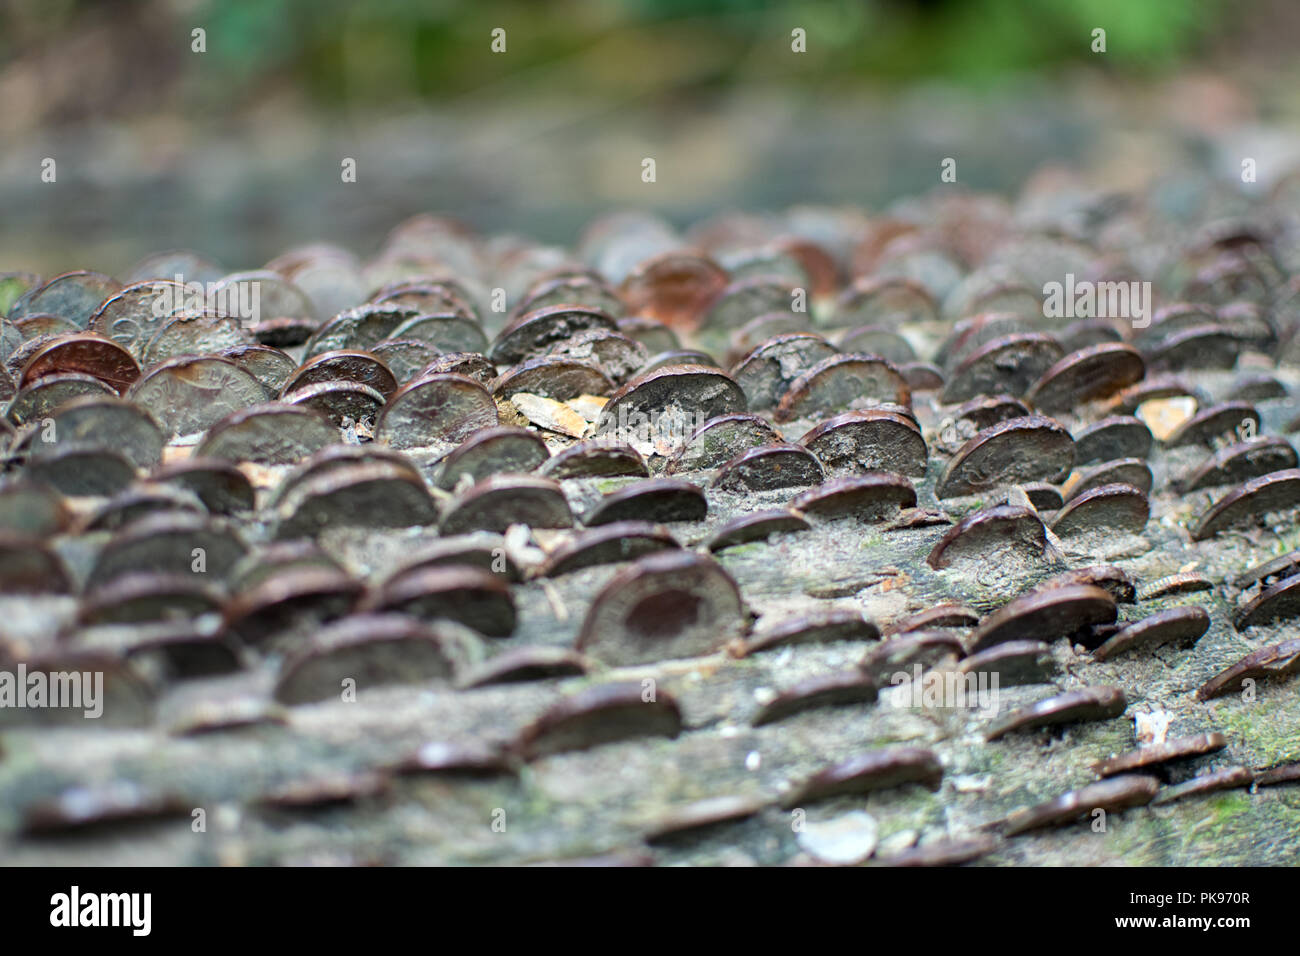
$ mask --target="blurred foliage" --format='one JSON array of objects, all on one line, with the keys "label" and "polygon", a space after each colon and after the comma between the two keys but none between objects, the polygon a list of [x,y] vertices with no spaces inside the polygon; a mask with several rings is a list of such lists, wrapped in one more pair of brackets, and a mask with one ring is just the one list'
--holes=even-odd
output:
[{"label": "blurred foliage", "polygon": [[[690,55],[690,82],[720,85],[766,79],[795,84],[837,78],[904,81],[930,76],[970,80],[1012,71],[1045,70],[1068,63],[1090,63],[1112,69],[1148,70],[1182,63],[1225,27],[1227,0],[687,0],[498,0],[491,2],[431,0],[1,0],[0,55],[8,56],[41,40],[50,41],[90,17],[141,24],[154,33],[186,38],[193,25],[208,30],[208,54],[222,69],[200,71],[190,62],[188,88],[202,99],[256,94],[268,84],[289,84],[323,106],[450,98],[485,87],[506,75],[541,70],[545,86],[588,93],[653,88],[656,80],[680,80],[682,62]],[[499,26],[508,30],[508,58],[487,57],[490,31]],[[808,31],[808,54],[795,58],[790,51],[790,31],[797,26]],[[1107,30],[1107,55],[1102,59],[1090,51],[1092,29]]]}]

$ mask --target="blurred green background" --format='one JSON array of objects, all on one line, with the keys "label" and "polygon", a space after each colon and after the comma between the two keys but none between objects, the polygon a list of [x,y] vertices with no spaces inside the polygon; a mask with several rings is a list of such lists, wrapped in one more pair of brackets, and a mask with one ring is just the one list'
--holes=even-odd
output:
[{"label": "blurred green background", "polygon": [[[120,271],[148,250],[184,245],[212,253],[233,267],[256,265],[290,245],[326,238],[367,254],[396,220],[426,208],[458,214],[486,231],[512,230],[568,242],[589,216],[612,206],[648,206],[682,224],[721,209],[820,201],[879,207],[899,196],[934,187],[941,158],[955,156],[962,184],[1011,192],[1043,163],[1063,162],[1125,187],[1183,166],[1230,173],[1245,148],[1258,156],[1262,180],[1300,159],[1295,136],[1300,107],[1294,51],[1300,32],[1300,5],[1291,0],[878,0],[779,3],[756,0],[576,0],[461,3],[435,0],[2,0],[0,11],[0,269],[93,267]],[[57,183],[39,181],[44,157],[58,161]],[[641,159],[657,161],[658,182],[641,183]],[[357,160],[357,183],[341,183],[340,162]],[[491,30],[506,30],[506,53],[491,52]],[[807,53],[791,52],[794,28],[807,31]],[[1091,51],[1094,28],[1106,29],[1106,53]],[[206,30],[206,52],[191,51],[194,28]]]}]

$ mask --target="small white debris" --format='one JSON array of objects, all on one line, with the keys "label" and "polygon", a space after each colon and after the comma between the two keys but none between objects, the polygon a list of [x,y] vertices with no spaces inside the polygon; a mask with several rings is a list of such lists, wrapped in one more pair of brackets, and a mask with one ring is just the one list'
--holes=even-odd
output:
[{"label": "small white debris", "polygon": [[1172,717],[1166,710],[1156,710],[1149,713],[1139,712],[1135,714],[1135,735],[1139,746],[1147,746],[1160,744],[1165,742]]},{"label": "small white debris", "polygon": [[821,862],[844,865],[851,865],[863,862],[875,851],[878,841],[878,824],[871,815],[863,811],[855,811],[825,822],[805,822],[803,829],[797,833],[796,839],[802,849]]},{"label": "small white debris", "polygon": [[746,756],[745,763],[746,769],[752,772],[757,771],[761,766],[761,754],[757,751],[752,751]]}]

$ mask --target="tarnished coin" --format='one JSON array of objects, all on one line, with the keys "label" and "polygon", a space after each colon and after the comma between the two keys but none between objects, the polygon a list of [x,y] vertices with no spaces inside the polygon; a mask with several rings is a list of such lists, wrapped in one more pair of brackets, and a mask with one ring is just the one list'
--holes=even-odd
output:
[{"label": "tarnished coin", "polygon": [[745,413],[720,415],[706,421],[692,432],[679,452],[669,463],[667,468],[668,474],[718,468],[749,449],[782,442],[781,436],[768,422],[756,415]]},{"label": "tarnished coin", "polygon": [[376,422],[375,433],[376,441],[398,449],[430,447],[447,449],[463,441],[477,430],[498,425],[498,414],[496,405],[487,389],[474,380],[461,375],[445,374],[424,375],[394,392]]},{"label": "tarnished coin", "polygon": [[1046,371],[1028,390],[1025,398],[1041,411],[1048,414],[1072,411],[1089,402],[1106,398],[1139,381],[1145,375],[1145,363],[1137,350],[1124,343],[1103,343],[1068,354]]},{"label": "tarnished coin", "polygon": [[84,531],[107,530],[116,530],[150,514],[172,511],[178,511],[201,515],[207,510],[197,496],[181,488],[168,485],[146,482],[130,487],[106,501],[84,517],[81,527]]},{"label": "tarnished coin", "polygon": [[578,442],[552,456],[537,470],[540,475],[554,479],[612,477],[620,476],[649,477],[649,469],[641,455],[631,445],[602,438]]},{"label": "tarnished coin", "polygon": [[223,515],[247,512],[254,510],[256,495],[249,478],[231,462],[196,458],[192,458],[165,465],[154,471],[150,477],[155,482],[175,485],[195,494],[210,512]]},{"label": "tarnished coin", "polygon": [[760,344],[739,361],[731,371],[731,375],[744,392],[750,410],[773,409],[794,380],[823,360],[838,355],[838,350],[815,333],[796,332],[776,336]]},{"label": "tarnished coin", "polygon": [[456,313],[419,314],[406,319],[397,325],[387,337],[393,339],[410,339],[424,342],[439,352],[469,352],[485,354],[488,350],[488,338],[481,326],[470,318]]},{"label": "tarnished coin", "polygon": [[878,696],[878,687],[869,676],[858,670],[853,670],[822,675],[806,679],[785,690],[761,707],[751,720],[751,726],[757,727],[776,722],[810,709],[873,703]]},{"label": "tarnished coin", "polygon": [[362,610],[400,613],[428,620],[452,620],[488,637],[508,637],[515,629],[517,618],[515,606],[508,584],[492,572],[474,566],[427,566],[406,571],[385,583],[381,589],[368,595],[362,602]]},{"label": "tarnished coin", "polygon": [[1028,593],[1011,601],[984,619],[970,636],[969,645],[970,652],[977,652],[1007,641],[1028,639],[1052,641],[1065,637],[1076,640],[1086,635],[1094,626],[1115,621],[1117,614],[1116,602],[1109,593],[1093,585],[1082,584],[1053,587]]},{"label": "tarnished coin", "polygon": [[915,507],[916,494],[912,483],[904,476],[887,472],[870,472],[865,474],[828,480],[820,486],[795,497],[790,503],[791,508],[803,514],[826,519],[852,517],[862,520],[879,520],[894,516],[899,509]]},{"label": "tarnished coin", "polygon": [[308,645],[325,624],[345,617],[353,610],[364,590],[361,584],[340,571],[317,567],[292,567],[282,569],[253,588],[234,594],[223,610],[226,631],[246,646],[272,653],[286,653]]},{"label": "tarnished coin", "polygon": [[305,385],[284,395],[282,401],[284,405],[306,409],[318,413],[331,423],[334,428],[347,430],[364,429],[356,434],[368,434],[386,403],[383,395],[372,387],[359,382],[338,380]]},{"label": "tarnished coin", "polygon": [[45,376],[15,393],[9,403],[5,417],[15,425],[39,421],[67,402],[85,396],[118,397],[112,388],[96,377],[78,373],[62,373]]},{"label": "tarnished coin", "polygon": [[1227,747],[1227,739],[1222,733],[1212,732],[1173,739],[1141,746],[1137,749],[1096,763],[1092,768],[1103,778],[1215,753]]},{"label": "tarnished coin", "polygon": [[1111,565],[1101,564],[1072,569],[1053,576],[1037,586],[1039,590],[1055,587],[1086,584],[1101,588],[1109,593],[1117,603],[1133,604],[1137,599],[1137,590],[1132,580],[1121,568]]},{"label": "tarnished coin", "polygon": [[767,539],[774,534],[809,530],[810,525],[803,516],[787,508],[779,508],[752,512],[731,519],[718,528],[708,542],[708,549],[714,553],[734,546]]},{"label": "tarnished coin", "polygon": [[215,354],[224,350],[253,342],[253,336],[242,319],[219,312],[207,311],[185,311],[165,319],[145,345],[139,349],[142,365],[147,366],[178,356]]},{"label": "tarnished coin", "polygon": [[122,284],[104,274],[90,271],[74,271],[53,277],[40,286],[31,288],[20,296],[9,309],[9,319],[19,319],[31,314],[41,313],[59,315],[81,328],[86,328],[90,318],[102,302],[121,291]]},{"label": "tarnished coin", "polygon": [[677,702],[671,694],[661,690],[647,700],[639,682],[595,685],[559,700],[523,729],[515,742],[515,750],[528,760],[568,751],[583,750],[604,744],[646,736],[676,738],[682,730],[682,718]]},{"label": "tarnished coin", "polygon": [[271,400],[279,394],[297,366],[293,359],[280,349],[260,344],[243,344],[220,350],[218,357],[226,359],[248,372],[262,384],[266,393],[266,400]]},{"label": "tarnished coin", "polygon": [[549,306],[568,304],[598,309],[613,317],[621,316],[626,308],[621,298],[598,276],[581,273],[573,273],[554,276],[538,280],[532,284],[512,310],[512,318]]},{"label": "tarnished coin", "polygon": [[873,323],[896,325],[911,322],[932,321],[938,317],[938,307],[932,295],[923,285],[906,278],[864,276],[857,279],[841,293],[836,302],[835,319],[838,325]]},{"label": "tarnished coin", "polygon": [[160,574],[146,573],[121,575],[106,584],[87,592],[79,608],[78,619],[81,624],[130,624],[166,620],[189,620],[203,614],[220,612],[224,595],[215,585],[192,574]]},{"label": "tarnished coin", "polygon": [[938,790],[944,771],[937,755],[928,748],[909,746],[894,746],[871,751],[828,766],[795,787],[783,800],[783,805],[792,808],[841,795],[855,795],[917,783],[932,791]]},{"label": "tarnished coin", "polygon": [[815,418],[847,410],[856,410],[888,403],[910,406],[910,390],[898,369],[879,356],[850,353],[830,357],[821,361],[792,381],[781,397],[774,414],[775,421],[784,422],[811,417]]},{"label": "tarnished coin", "polygon": [[372,387],[387,399],[397,390],[397,381],[393,374],[382,361],[370,353],[353,350],[337,350],[319,354],[309,359],[298,368],[282,386],[281,395],[285,396],[307,385],[343,380],[361,383]]},{"label": "tarnished coin", "polygon": [[760,446],[746,450],[722,466],[713,482],[713,487],[739,493],[816,485],[823,480],[823,472],[820,463],[808,450],[797,444],[781,443]]},{"label": "tarnished coin", "polygon": [[0,485],[0,535],[8,534],[18,537],[45,538],[55,536],[72,524],[73,515],[60,494],[51,488],[17,480]]},{"label": "tarnished coin", "polygon": [[879,470],[914,476],[923,476],[927,469],[927,447],[919,429],[912,420],[902,415],[881,409],[847,412],[833,417],[816,426],[800,439],[800,443],[815,455],[830,475],[841,476]]},{"label": "tarnished coin", "polygon": [[280,275],[266,270],[228,274],[207,287],[207,308],[228,315],[239,316],[252,323],[268,318],[315,319],[313,304],[301,289]]},{"label": "tarnished coin", "polygon": [[23,471],[24,477],[33,483],[48,485],[69,496],[109,496],[127,487],[136,477],[136,469],[132,462],[118,452],[107,448],[72,447],[56,451],[33,459]]},{"label": "tarnished coin", "polygon": [[1300,462],[1293,446],[1284,439],[1264,436],[1224,447],[1205,460],[1177,485],[1184,493],[1221,485],[1238,483],[1277,471],[1295,468]]},{"label": "tarnished coin", "polygon": [[539,576],[552,577],[593,566],[634,560],[651,553],[679,548],[679,542],[665,529],[647,521],[619,521],[581,531],[551,552],[537,572]]},{"label": "tarnished coin", "polygon": [[876,641],[881,634],[874,624],[864,619],[860,611],[852,609],[829,609],[787,617],[776,623],[760,627],[744,645],[744,655],[798,645],[831,643],[841,641]]},{"label": "tarnished coin", "polygon": [[1071,691],[1047,698],[1029,706],[1016,709],[992,721],[984,733],[986,741],[994,741],[1010,733],[1036,729],[1061,724],[1105,720],[1120,716],[1128,706],[1126,696],[1120,688],[1105,686]]},{"label": "tarnished coin", "polygon": [[1249,787],[1254,779],[1254,774],[1247,768],[1236,766],[1209,772],[1179,784],[1162,789],[1151,802],[1151,806],[1159,806],[1192,796],[1198,796],[1223,790]]},{"label": "tarnished coin", "polygon": [[384,460],[345,465],[306,476],[284,495],[276,509],[278,520],[275,536],[282,539],[313,536],[329,527],[397,528],[430,525],[438,520],[437,508],[422,480],[405,469]]},{"label": "tarnished coin", "polygon": [[338,350],[367,350],[390,336],[405,321],[420,314],[417,308],[407,305],[375,303],[367,303],[339,314],[319,327],[306,342],[305,355],[310,357]]},{"label": "tarnished coin", "polygon": [[1217,441],[1227,438],[1235,440],[1244,433],[1259,434],[1261,423],[1260,417],[1255,407],[1243,402],[1229,402],[1203,409],[1186,420],[1164,439],[1165,447],[1176,448],[1197,445],[1213,446]]},{"label": "tarnished coin", "polygon": [[1234,620],[1235,627],[1240,630],[1255,626],[1267,624],[1300,616],[1300,573],[1295,573],[1263,588],[1260,593],[1243,606],[1237,613]]},{"label": "tarnished coin", "polygon": [[699,656],[715,652],[746,631],[749,625],[738,588],[728,573],[713,560],[691,552],[674,550],[647,555],[616,574],[595,597],[577,640],[577,649],[610,665],[628,665]]},{"label": "tarnished coin", "polygon": [[680,479],[666,478],[652,478],[628,484],[605,495],[585,517],[584,522],[589,527],[624,521],[643,521],[665,523],[703,520],[708,512],[708,505],[703,490],[698,486]]},{"label": "tarnished coin", "polygon": [[1300,572],[1300,550],[1294,550],[1250,568],[1233,578],[1231,582],[1233,587],[1243,590],[1259,585],[1264,587]]},{"label": "tarnished coin", "polygon": [[718,416],[747,411],[744,394],[734,380],[720,371],[699,366],[680,365],[665,367],[637,376],[616,391],[602,410],[595,426],[596,435],[613,436],[632,445],[644,454],[653,451],[663,455],[678,451],[702,424]]},{"label": "tarnished coin", "polygon": [[1050,525],[1052,532],[1063,539],[1067,538],[1122,534],[1141,534],[1150,516],[1150,506],[1146,495],[1141,489],[1128,484],[1114,483],[1092,488],[1069,499]]},{"label": "tarnished coin", "polygon": [[513,427],[495,427],[478,431],[450,453],[440,462],[434,485],[439,488],[452,491],[464,482],[474,483],[495,474],[532,472],[548,460],[549,452],[544,442],[535,432]]},{"label": "tarnished coin", "polygon": [[618,330],[611,316],[598,310],[567,305],[557,305],[543,308],[521,316],[507,325],[492,344],[487,356],[498,365],[513,365],[532,357],[539,357],[555,344],[571,337],[579,332],[593,329]]},{"label": "tarnished coin", "polygon": [[594,329],[580,332],[552,346],[548,354],[557,357],[593,365],[598,368],[614,382],[622,383],[644,367],[650,354],[641,344],[619,333],[601,329]]},{"label": "tarnished coin", "polygon": [[1010,836],[1046,827],[1063,826],[1085,818],[1099,809],[1109,813],[1149,804],[1160,789],[1159,781],[1155,777],[1135,775],[1122,775],[1111,779],[1085,786],[1033,807],[1017,810],[1008,816],[1002,826],[1004,833]]},{"label": "tarnished coin", "polygon": [[1058,482],[1070,472],[1074,458],[1073,441],[1068,432],[1055,420],[1038,414],[1002,422],[981,431],[965,443],[949,463],[936,488],[936,496],[943,498],[980,493],[998,485],[1034,481]]},{"label": "tarnished coin", "polygon": [[1065,355],[1064,350],[1054,338],[1042,333],[1019,333],[992,340],[968,353],[949,375],[942,394],[943,401],[951,403],[966,401],[980,395],[1010,394],[1021,395],[1053,365]]},{"label": "tarnished coin", "polygon": [[1230,694],[1236,694],[1256,682],[1287,678],[1300,670],[1300,639],[1290,639],[1252,652],[1204,683],[1196,692],[1196,699],[1203,701]]},{"label": "tarnished coin", "polygon": [[40,541],[21,534],[7,531],[0,533],[0,593],[68,593],[73,590],[71,577],[63,561],[56,552]]},{"label": "tarnished coin", "polygon": [[1270,514],[1291,510],[1300,505],[1300,469],[1286,469],[1246,481],[1229,492],[1208,508],[1192,531],[1192,541],[1201,541],[1215,536],[1227,529],[1262,524]]},{"label": "tarnished coin", "polygon": [[407,383],[415,378],[437,358],[437,351],[427,343],[411,339],[387,339],[373,346],[369,352],[385,364],[390,370],[399,385]]},{"label": "tarnished coin", "polygon": [[998,644],[961,661],[958,670],[965,675],[988,675],[991,681],[996,674],[997,687],[1049,682],[1059,669],[1047,643],[1035,640],[1016,640]]},{"label": "tarnished coin", "polygon": [[120,398],[101,396],[87,396],[66,402],[54,409],[30,435],[26,447],[33,458],[72,448],[110,448],[122,454],[137,467],[151,467],[160,461],[165,440],[161,430],[152,417],[138,405]]},{"label": "tarnished coin", "polygon": [[917,631],[938,628],[967,628],[975,626],[979,620],[979,614],[971,608],[961,604],[949,603],[942,603],[902,617],[887,626],[882,633],[887,637]]},{"label": "tarnished coin", "polygon": [[1125,484],[1136,488],[1148,495],[1153,487],[1153,476],[1149,465],[1142,459],[1130,458],[1103,462],[1075,472],[1062,488],[1063,501],[1067,503],[1086,493],[1111,484]]},{"label": "tarnished coin", "polygon": [[1047,544],[1043,521],[1033,510],[1022,506],[1001,504],[978,510],[967,515],[945,533],[928,555],[927,562],[932,568],[941,569],[964,563],[995,563],[1002,567],[1027,564],[1037,566],[1044,561]]},{"label": "tarnished coin", "polygon": [[616,390],[613,381],[601,370],[589,364],[565,358],[549,355],[528,360],[503,372],[491,385],[493,394],[499,398],[507,398],[521,392],[542,396],[559,401],[566,401],[583,395],[608,396]]},{"label": "tarnished coin", "polygon": [[130,352],[116,342],[92,333],[79,333],[55,338],[43,345],[30,356],[23,368],[17,384],[21,388],[50,375],[73,373],[90,375],[101,380],[116,391],[123,392],[140,377],[140,369]]},{"label": "tarnished coin", "polygon": [[623,335],[643,345],[649,355],[682,348],[681,343],[674,331],[667,325],[650,317],[640,316],[627,316],[617,321],[618,330]]},{"label": "tarnished coin", "polygon": [[655,319],[674,329],[693,329],[698,325],[706,310],[727,285],[727,274],[712,260],[701,253],[683,250],[667,252],[641,262],[624,278],[620,290],[621,296],[629,311]]},{"label": "tarnished coin", "polygon": [[948,629],[933,628],[926,630],[918,630],[895,636],[872,647],[858,664],[859,668],[874,678],[879,686],[892,684],[898,674],[905,673],[911,678],[918,666],[924,671],[940,667],[949,668],[964,655],[963,645],[958,637]]},{"label": "tarnished coin", "polygon": [[103,585],[114,578],[125,574],[148,571],[166,574],[192,574],[204,580],[224,579],[247,551],[247,547],[239,536],[227,526],[205,516],[179,512],[164,512],[149,515],[123,528],[105,543],[96,558],[87,577],[87,587]]},{"label": "tarnished coin", "polygon": [[1146,353],[1148,364],[1154,371],[1182,371],[1196,369],[1228,370],[1234,367],[1240,352],[1247,343],[1240,334],[1217,323],[1213,323],[1173,332]]},{"label": "tarnished coin", "polygon": [[1135,622],[1126,625],[1093,652],[1094,659],[1106,660],[1119,655],[1136,651],[1147,652],[1168,644],[1183,646],[1193,644],[1205,634],[1210,625],[1210,618],[1205,609],[1197,606],[1184,606],[1167,609]]},{"label": "tarnished coin", "polygon": [[918,357],[912,345],[903,335],[892,328],[880,325],[866,325],[850,329],[840,335],[835,343],[840,351],[879,355],[898,366],[917,361]]},{"label": "tarnished coin", "polygon": [[204,431],[231,413],[261,402],[264,393],[261,385],[250,373],[229,361],[213,357],[181,357],[168,360],[147,370],[131,387],[126,397],[146,408],[160,424],[168,436],[188,435]]},{"label": "tarnished coin", "polygon": [[439,530],[445,535],[466,533],[481,530],[503,533],[514,523],[535,528],[567,528],[573,526],[573,516],[559,483],[549,477],[513,476],[491,476],[472,486],[449,504],[441,519]]},{"label": "tarnished coin", "polygon": [[196,457],[271,465],[292,464],[337,441],[339,437],[337,429],[320,414],[308,409],[279,403],[264,403],[234,412],[209,428],[195,451]]},{"label": "tarnished coin", "polygon": [[1139,419],[1131,416],[1109,416],[1075,431],[1074,436],[1076,454],[1075,463],[1081,465],[1124,458],[1137,458],[1144,459],[1149,456],[1153,442],[1153,437],[1147,425]]},{"label": "tarnished coin", "polygon": [[504,684],[531,682],[581,676],[587,673],[588,665],[584,657],[566,649],[544,646],[526,646],[500,653],[467,672],[460,680],[460,686],[470,688]]}]

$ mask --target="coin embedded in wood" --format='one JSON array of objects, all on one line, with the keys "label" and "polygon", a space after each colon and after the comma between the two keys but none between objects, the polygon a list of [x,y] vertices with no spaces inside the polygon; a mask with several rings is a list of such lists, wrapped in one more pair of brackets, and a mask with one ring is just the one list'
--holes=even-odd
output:
[{"label": "coin embedded in wood", "polygon": [[783,802],[788,809],[840,795],[859,794],[916,783],[933,791],[938,789],[944,773],[943,767],[936,754],[928,748],[909,746],[894,746],[868,752],[826,767],[792,790]]},{"label": "coin embedded in wood", "polygon": [[735,413],[723,415],[707,420],[692,432],[680,450],[669,463],[667,470],[669,474],[718,468],[749,449],[782,442],[780,434],[765,420],[755,414]]},{"label": "coin embedded in wood", "polygon": [[1139,381],[1145,375],[1145,364],[1139,352],[1131,346],[1123,343],[1103,343],[1068,354],[1046,371],[1026,392],[1026,399],[1046,414],[1072,411],[1089,402],[1106,398]]},{"label": "coin embedded in wood", "polygon": [[1227,738],[1220,732],[1211,732],[1173,739],[1142,746],[1135,750],[1097,762],[1093,767],[1100,777],[1110,777],[1172,762],[1191,759],[1221,751],[1227,746]]},{"label": "coin embedded in wood", "polygon": [[169,436],[188,435],[204,431],[231,413],[261,402],[264,393],[261,384],[248,372],[229,361],[213,357],[191,357],[169,359],[148,369],[131,387],[126,397],[146,408],[161,425]]},{"label": "coin embedded in wood", "polygon": [[792,499],[790,507],[803,514],[825,519],[852,517],[864,520],[881,520],[895,515],[899,510],[916,506],[916,493],[911,481],[904,476],[887,472],[871,472],[861,475],[832,479]]},{"label": "coin embedded in wood", "polygon": [[891,471],[910,476],[924,476],[927,468],[927,447],[919,428],[906,416],[880,409],[845,412],[821,423],[804,435],[799,442],[817,457],[829,474],[836,477],[868,471]]},{"label": "coin embedded in wood", "polygon": [[573,750],[583,750],[604,744],[647,736],[676,738],[682,730],[682,718],[676,699],[666,691],[658,690],[647,699],[640,682],[597,685],[560,699],[521,731],[515,743],[516,750],[528,760]]},{"label": "coin embedded in wood", "polygon": [[647,554],[679,548],[677,540],[661,526],[645,521],[618,521],[581,531],[551,552],[537,573],[541,577],[552,577],[593,566],[635,560]]},{"label": "coin embedded in wood", "polygon": [[1267,585],[1253,598],[1237,611],[1234,621],[1235,628],[1239,630],[1300,616],[1300,573],[1296,573]]},{"label": "coin embedded in wood", "polygon": [[797,444],[781,443],[750,448],[722,466],[713,482],[713,487],[729,491],[744,493],[817,485],[822,481],[823,473],[820,463],[808,450]]},{"label": "coin embedded in wood", "polygon": [[1010,394],[1021,395],[1053,365],[1065,355],[1064,350],[1054,338],[1043,333],[1027,332],[997,338],[969,352],[949,375],[941,398],[948,403],[964,402],[980,395]]},{"label": "coin embedded in wood", "polygon": [[517,619],[515,604],[508,584],[497,575],[480,567],[447,565],[416,568],[408,570],[386,582],[379,590],[366,596],[362,603],[362,611],[397,612],[427,620],[445,619],[455,621],[488,637],[507,637],[515,630]]},{"label": "coin embedded in wood", "polygon": [[757,727],[776,722],[810,709],[873,703],[877,699],[878,690],[875,683],[869,676],[858,670],[850,670],[808,678],[783,691],[776,697],[761,707],[751,720],[751,726]]},{"label": "coin embedded in wood", "polygon": [[1219,499],[1207,509],[1192,532],[1192,541],[1207,540],[1228,529],[1261,524],[1272,514],[1293,509],[1300,504],[1300,469],[1286,469],[1246,481]]},{"label": "coin embedded in wood", "polygon": [[1138,775],[1121,775],[1108,780],[1090,784],[1033,807],[1015,811],[1004,820],[1003,831],[1008,837],[1040,828],[1066,825],[1085,818],[1100,808],[1108,813],[1149,804],[1160,789],[1159,781],[1154,777]]},{"label": "coin embedded in wood", "polygon": [[1074,537],[1085,538],[1089,536],[1123,534],[1141,534],[1150,516],[1150,507],[1146,494],[1139,488],[1123,483],[1113,483],[1090,489],[1069,499],[1052,522],[1051,531],[1062,539]]},{"label": "coin embedded in wood", "polygon": [[823,360],[837,355],[838,351],[819,335],[807,332],[794,332],[776,336],[760,344],[739,361],[731,371],[731,375],[744,392],[750,409],[757,410],[774,408],[791,383],[802,374]]},{"label": "coin embedded in wood", "polygon": [[985,429],[965,443],[949,463],[936,488],[936,496],[943,498],[980,493],[998,485],[1034,481],[1058,482],[1070,472],[1074,458],[1073,441],[1068,432],[1055,420],[1039,415],[1033,415],[1022,418],[1010,419]]},{"label": "coin embedded in wood", "polygon": [[577,649],[610,665],[628,665],[704,655],[720,650],[728,641],[745,633],[749,625],[737,585],[726,571],[713,560],[688,551],[666,551],[646,556],[616,574],[594,598],[577,640]]},{"label": "coin embedded in wood", "polygon": [[384,460],[346,465],[306,477],[287,492],[277,506],[276,537],[283,539],[313,536],[330,527],[399,528],[430,525],[439,520],[436,505],[422,481],[404,469]]},{"label": "coin embedded in wood", "polygon": [[721,525],[709,540],[707,545],[710,551],[717,552],[735,546],[768,539],[774,534],[805,531],[811,527],[803,516],[787,508],[756,510],[734,518]]},{"label": "coin embedded in wood", "polygon": [[1227,484],[1236,484],[1277,471],[1295,468],[1300,462],[1293,446],[1287,440],[1277,437],[1261,436],[1224,447],[1209,457],[1177,485],[1184,493]]},{"label": "coin embedded in wood", "polygon": [[544,442],[535,432],[513,427],[498,427],[480,430],[456,448],[440,463],[435,482],[436,487],[452,491],[465,480],[471,484],[494,474],[533,472],[549,458],[549,452]]},{"label": "coin embedded in wood", "polygon": [[1037,639],[1053,641],[1062,637],[1077,638],[1095,625],[1112,623],[1118,615],[1115,600],[1109,593],[1093,585],[1080,584],[1053,587],[1031,592],[1011,601],[984,619],[970,637],[969,649],[975,652],[1009,640]]},{"label": "coin embedded in wood", "polygon": [[310,409],[279,403],[266,403],[239,410],[226,417],[209,428],[195,451],[197,457],[271,465],[292,464],[339,440],[338,429],[322,415]]},{"label": "coin embedded in wood", "polygon": [[431,374],[422,376],[395,391],[380,414],[375,426],[375,440],[396,449],[448,447],[462,442],[477,430],[498,425],[498,411],[491,395],[480,383],[461,375],[447,374]]},{"label": "coin embedded in wood", "polygon": [[440,532],[445,535],[482,530],[503,533],[514,523],[536,528],[567,528],[573,526],[573,515],[559,483],[550,478],[511,475],[489,477],[474,485],[448,504],[439,525]]},{"label": "coin embedded in wood", "polygon": [[1057,724],[1104,720],[1120,716],[1128,706],[1124,691],[1116,687],[1090,687],[1082,690],[1071,691],[1047,698],[1029,706],[1017,709],[994,720],[985,731],[985,740],[991,742],[1013,732],[1036,729]]},{"label": "coin embedded in wood", "polygon": [[774,414],[776,422],[785,422],[808,418],[814,418],[849,410],[856,410],[888,403],[909,406],[911,401],[910,390],[898,369],[881,357],[864,354],[851,353],[832,356],[819,362],[793,380],[781,396]]}]

